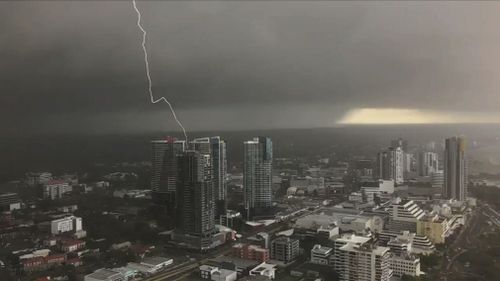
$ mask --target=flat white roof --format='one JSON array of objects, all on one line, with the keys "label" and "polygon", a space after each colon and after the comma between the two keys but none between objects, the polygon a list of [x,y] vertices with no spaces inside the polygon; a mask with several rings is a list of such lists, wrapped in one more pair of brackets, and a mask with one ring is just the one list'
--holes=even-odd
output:
[{"label": "flat white roof", "polygon": [[95,272],[88,275],[86,275],[90,277],[99,280],[104,280],[108,279],[108,278],[116,275],[120,275],[121,273],[108,269],[103,268],[95,271]]},{"label": "flat white roof", "polygon": [[173,262],[173,259],[164,257],[156,256],[158,257],[148,257],[143,259],[142,264],[157,266],[162,264],[165,263],[169,263]]},{"label": "flat white roof", "polygon": [[271,264],[267,263],[264,262],[264,263],[258,265],[258,266],[251,270],[252,271],[258,271],[258,272],[266,270],[271,270],[275,268],[276,266],[275,264]]}]

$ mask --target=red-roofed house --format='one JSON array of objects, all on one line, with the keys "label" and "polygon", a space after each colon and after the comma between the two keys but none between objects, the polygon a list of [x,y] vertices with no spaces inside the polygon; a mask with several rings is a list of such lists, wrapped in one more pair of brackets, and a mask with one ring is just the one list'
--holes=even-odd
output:
[{"label": "red-roofed house", "polygon": [[50,255],[46,257],[45,258],[45,262],[48,264],[60,264],[66,261],[66,255],[64,254],[53,254],[55,255]]},{"label": "red-roofed house", "polygon": [[61,251],[66,252],[64,253],[72,252],[85,248],[86,243],[84,242],[86,241],[79,240],[75,240],[72,239],[68,240],[61,240],[60,243],[59,247]]},{"label": "red-roofed house", "polygon": [[34,258],[30,258],[22,260],[21,262],[23,269],[28,270],[32,270],[40,267],[44,265],[45,264],[45,260],[44,257],[32,257]]},{"label": "red-roofed house", "polygon": [[66,260],[66,255],[64,254],[53,254],[55,255],[50,255],[43,257],[35,257],[27,259],[21,260],[21,264],[24,270],[28,271],[44,269],[51,266],[59,265],[65,262]]}]

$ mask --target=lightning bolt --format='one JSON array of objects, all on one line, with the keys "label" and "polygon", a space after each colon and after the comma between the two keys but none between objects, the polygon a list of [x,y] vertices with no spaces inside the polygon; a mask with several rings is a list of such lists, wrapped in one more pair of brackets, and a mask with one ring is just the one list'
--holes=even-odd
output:
[{"label": "lightning bolt", "polygon": [[138,8],[137,9],[136,1],[132,0],[133,6],[137,14],[137,27],[141,30],[142,34],[142,43],[141,43],[144,54],[144,59],[146,70],[146,74],[148,82],[148,90],[150,97],[151,104],[155,104],[163,101],[168,105],[173,116],[175,120],[179,126],[182,130],[186,141],[186,143],[188,139],[186,131],[184,127],[178,118],[172,105],[167,99],[166,97],[162,96],[156,100],[153,94],[152,85],[152,81],[150,73],[149,62],[148,55],[146,47],[146,42],[147,32],[143,27],[141,23],[141,14]]}]

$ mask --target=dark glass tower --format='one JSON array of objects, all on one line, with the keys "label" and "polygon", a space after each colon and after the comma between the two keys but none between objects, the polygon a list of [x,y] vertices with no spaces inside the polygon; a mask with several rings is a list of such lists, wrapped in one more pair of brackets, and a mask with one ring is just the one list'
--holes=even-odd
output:
[{"label": "dark glass tower", "polygon": [[465,152],[465,139],[458,137],[454,137],[446,139],[446,143],[444,161],[444,195],[449,199],[454,199],[460,201],[464,201],[467,196],[467,170]]},{"label": "dark glass tower", "polygon": [[177,209],[176,232],[191,240],[190,244],[197,248],[204,249],[209,248],[213,240],[213,236],[216,232],[214,219],[215,205],[215,198],[213,189],[212,176],[211,158],[209,154],[203,154],[198,151],[188,150],[177,157],[177,167],[178,171],[177,184]]},{"label": "dark glass tower", "polygon": [[168,213],[173,214],[175,207],[175,198],[177,178],[177,155],[185,150],[185,141],[180,141],[173,137],[167,137],[164,139],[151,141],[152,149],[152,160],[151,183],[153,202],[156,204],[166,208]]},{"label": "dark glass tower", "polygon": [[252,140],[246,141],[244,143],[244,169],[243,173],[244,181],[244,193],[245,207],[247,214],[247,220],[253,216],[261,213],[265,213],[268,209],[272,207],[272,161],[273,157],[272,142],[270,138],[266,137],[256,137]]}]

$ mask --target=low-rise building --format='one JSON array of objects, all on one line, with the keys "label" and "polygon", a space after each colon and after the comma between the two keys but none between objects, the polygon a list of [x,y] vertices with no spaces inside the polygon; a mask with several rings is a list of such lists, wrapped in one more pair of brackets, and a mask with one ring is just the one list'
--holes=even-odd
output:
[{"label": "low-rise building", "polygon": [[126,268],[135,270],[143,274],[148,275],[154,274],[161,271],[168,266],[172,264],[173,264],[173,259],[169,258],[161,257],[148,257],[143,260],[143,261],[139,263],[131,262],[127,264]]},{"label": "low-rise building", "polygon": [[294,260],[298,257],[299,253],[299,240],[288,237],[279,237],[273,240],[271,244],[271,257],[272,259],[284,262],[286,264]]},{"label": "low-rise building", "polygon": [[53,200],[62,198],[64,194],[65,194],[72,191],[72,187],[69,185],[67,181],[61,180],[50,180],[43,184],[43,198]]},{"label": "low-rise building", "polygon": [[254,269],[250,270],[249,275],[252,276],[260,275],[261,276],[265,276],[269,278],[267,279],[274,279],[275,277],[276,265],[272,264],[265,263],[261,263],[256,267]]},{"label": "low-rise building", "polygon": [[67,206],[62,206],[57,208],[58,211],[66,213],[71,213],[76,211],[77,209],[78,211],[78,205],[65,205]]},{"label": "low-rise building", "polygon": [[398,242],[407,243],[407,247],[409,252],[413,254],[432,254],[435,250],[435,246],[430,239],[426,236],[417,235],[414,233],[408,231],[394,232],[389,231],[385,231],[379,234],[379,242],[381,245],[385,245],[393,247],[397,247]]},{"label": "low-rise building", "polygon": [[9,192],[10,193],[4,193],[0,194],[0,212],[5,211],[10,211],[17,210],[21,208],[21,201],[17,193],[13,193]]},{"label": "low-rise building", "polygon": [[150,267],[154,272],[158,272],[162,270],[173,263],[173,259],[171,258],[162,257],[156,256],[158,257],[150,257],[144,258],[141,264]]},{"label": "low-rise building", "polygon": [[389,221],[386,225],[385,229],[392,231],[403,231],[407,230],[412,232],[416,232],[417,226],[417,222],[423,218],[425,214],[423,210],[415,203],[411,200],[403,200],[397,197],[392,203],[389,208],[389,212],[390,216]]},{"label": "low-rise building", "polygon": [[247,238],[248,243],[259,246],[262,248],[269,249],[270,247],[270,237],[268,233],[264,232],[260,232],[256,234]]},{"label": "low-rise building", "polygon": [[82,218],[74,216],[70,216],[50,221],[51,233],[54,234],[60,234],[65,232],[76,231],[81,231],[82,229]]},{"label": "low-rise building", "polygon": [[317,230],[317,238],[321,240],[328,240],[334,237],[339,235],[339,227],[334,225],[330,225],[332,226],[323,227],[325,226],[320,226]]},{"label": "low-rise building", "polygon": [[450,226],[448,219],[445,218],[438,215],[431,215],[422,217],[417,223],[417,229],[416,233],[419,235],[424,235],[428,237],[434,244],[440,244],[445,243],[446,238],[449,234]]},{"label": "low-rise building", "polygon": [[120,267],[118,268],[112,268],[111,270],[122,274],[124,276],[124,280],[136,280],[134,279],[138,274],[139,272],[136,270],[130,268],[124,267]]},{"label": "low-rise building", "polygon": [[233,270],[237,272],[238,276],[244,276],[249,274],[249,271],[259,264],[259,262],[252,260],[243,259],[236,257],[223,256],[219,256],[210,260],[212,265],[213,264],[219,268]]},{"label": "low-rise building", "polygon": [[405,275],[410,276],[419,276],[423,274],[420,268],[420,260],[417,256],[406,254],[397,255],[395,254],[391,254],[390,259],[390,267],[393,273],[393,276],[401,278]]},{"label": "low-rise building", "polygon": [[122,281],[125,279],[124,275],[120,272],[115,271],[110,269],[106,269],[102,268],[97,270],[90,274],[84,276],[84,281]]},{"label": "low-rise building", "polygon": [[60,241],[59,242],[59,248],[61,251],[66,253],[78,251],[79,250],[85,248],[86,242],[81,240],[73,239],[65,239]]},{"label": "low-rise building", "polygon": [[237,272],[233,270],[224,269],[220,269],[211,274],[211,280],[214,281],[236,281],[237,279]]},{"label": "low-rise building", "polygon": [[34,256],[29,258],[23,259],[20,262],[23,269],[23,270],[28,271],[42,270],[59,265],[65,262],[66,260],[66,255],[62,254],[52,254],[54,255],[40,256]]},{"label": "low-rise building", "polygon": [[264,262],[268,261],[270,257],[269,253],[269,249],[266,249],[256,245],[242,244],[244,243],[238,243],[233,245],[232,250],[232,254],[237,257],[244,259],[246,259],[255,260],[260,262]]},{"label": "low-rise building", "polygon": [[212,274],[218,271],[220,269],[217,267],[206,265],[201,265],[199,268],[200,273],[200,277],[203,279],[206,279],[211,280]]},{"label": "low-rise building", "polygon": [[334,253],[333,248],[323,246],[316,244],[311,250],[311,263],[323,265],[329,265],[333,254]]},{"label": "low-rise building", "polygon": [[147,276],[155,273],[156,272],[152,267],[138,263],[134,262],[130,262],[124,267],[130,270],[134,270],[141,273],[142,274]]}]

